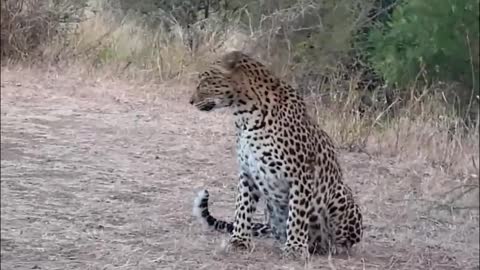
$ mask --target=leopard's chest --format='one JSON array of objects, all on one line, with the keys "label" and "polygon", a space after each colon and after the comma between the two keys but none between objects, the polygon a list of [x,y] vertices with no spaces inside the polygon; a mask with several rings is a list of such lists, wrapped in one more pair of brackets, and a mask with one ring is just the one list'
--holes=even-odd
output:
[{"label": "leopard's chest", "polygon": [[246,132],[237,137],[237,157],[239,166],[241,171],[248,174],[264,194],[268,197],[273,193],[288,192],[288,179],[285,178],[284,167],[278,165],[283,163],[276,159],[272,153],[275,147],[273,144],[273,138],[270,136],[266,136],[256,133],[246,133]]}]

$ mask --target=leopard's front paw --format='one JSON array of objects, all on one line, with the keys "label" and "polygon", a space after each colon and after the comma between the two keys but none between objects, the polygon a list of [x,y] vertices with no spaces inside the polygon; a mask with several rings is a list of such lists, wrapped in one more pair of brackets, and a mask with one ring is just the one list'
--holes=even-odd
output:
[{"label": "leopard's front paw", "polygon": [[310,254],[308,248],[309,247],[305,244],[295,243],[291,243],[287,241],[282,249],[282,255],[284,258],[297,259],[308,259]]},{"label": "leopard's front paw", "polygon": [[234,234],[229,240],[228,245],[230,250],[231,249],[238,250],[236,249],[243,250],[251,250],[253,249],[253,245],[251,240],[250,238],[235,236]]}]

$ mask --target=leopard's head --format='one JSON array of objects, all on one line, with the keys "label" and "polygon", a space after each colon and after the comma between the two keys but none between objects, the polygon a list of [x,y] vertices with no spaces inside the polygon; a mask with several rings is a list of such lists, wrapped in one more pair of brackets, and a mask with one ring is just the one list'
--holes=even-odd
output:
[{"label": "leopard's head", "polygon": [[193,94],[190,99],[190,103],[202,111],[209,111],[220,108],[231,106],[235,101],[235,83],[225,71],[215,67],[211,67],[209,70],[202,72],[199,76],[199,82]]},{"label": "leopard's head", "polygon": [[199,82],[189,102],[202,111],[210,111],[219,108],[233,106],[245,108],[257,103],[266,92],[267,86],[278,84],[278,79],[273,76],[263,64],[251,57],[239,51],[234,51],[225,54],[217,60],[205,71],[199,75]]}]

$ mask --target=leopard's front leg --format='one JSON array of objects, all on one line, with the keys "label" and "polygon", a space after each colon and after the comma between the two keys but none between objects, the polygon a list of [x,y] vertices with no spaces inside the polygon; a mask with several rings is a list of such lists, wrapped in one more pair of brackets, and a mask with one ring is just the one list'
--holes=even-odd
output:
[{"label": "leopard's front leg", "polygon": [[299,178],[292,181],[289,194],[288,204],[289,208],[287,224],[287,240],[284,247],[284,251],[285,255],[297,255],[308,256],[309,224],[309,218],[308,216],[311,205],[312,195],[312,176],[308,174],[299,177]]},{"label": "leopard's front leg", "polygon": [[259,200],[260,194],[258,189],[251,177],[244,173],[240,173],[236,199],[235,212],[234,228],[230,239],[230,243],[232,246],[250,249],[252,248],[251,240],[252,236],[252,216],[256,209],[256,206]]}]

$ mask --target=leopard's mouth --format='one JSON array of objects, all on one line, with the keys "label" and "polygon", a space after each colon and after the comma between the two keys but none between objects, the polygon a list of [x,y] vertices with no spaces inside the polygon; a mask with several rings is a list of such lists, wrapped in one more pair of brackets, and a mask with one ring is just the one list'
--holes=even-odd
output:
[{"label": "leopard's mouth", "polygon": [[210,111],[215,107],[215,103],[211,101],[206,101],[208,102],[201,102],[194,105],[200,110],[203,111]]}]

